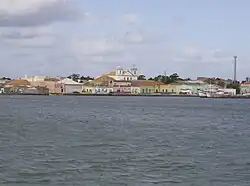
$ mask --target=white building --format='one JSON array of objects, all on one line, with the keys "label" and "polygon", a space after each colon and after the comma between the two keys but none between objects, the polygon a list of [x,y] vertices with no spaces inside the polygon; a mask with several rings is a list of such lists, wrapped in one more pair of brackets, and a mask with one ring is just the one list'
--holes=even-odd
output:
[{"label": "white building", "polygon": [[76,82],[71,79],[67,78],[64,79],[57,82],[57,86],[60,86],[61,88],[61,93],[69,94],[76,93],[82,93],[83,88],[83,84],[81,83]]},{"label": "white building", "polygon": [[28,77],[26,74],[24,78],[21,79],[26,80],[30,82],[34,82],[43,81],[48,77],[44,76],[36,76]]},{"label": "white building", "polygon": [[138,79],[138,70],[134,65],[132,68],[128,69],[126,69],[119,67],[116,68],[115,75],[110,76],[110,77],[116,79],[114,80],[123,81],[121,80],[128,81],[133,81]]}]

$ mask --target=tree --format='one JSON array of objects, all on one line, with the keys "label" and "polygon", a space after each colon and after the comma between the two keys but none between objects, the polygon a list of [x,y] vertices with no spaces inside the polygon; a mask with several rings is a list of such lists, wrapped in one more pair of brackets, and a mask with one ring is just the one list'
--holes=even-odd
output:
[{"label": "tree", "polygon": [[227,88],[231,88],[236,89],[236,94],[240,94],[241,90],[240,85],[240,83],[238,82],[234,84],[232,83],[233,84],[229,84],[225,87]]},{"label": "tree", "polygon": [[67,77],[71,79],[72,79],[72,80],[77,82],[80,78],[80,74],[74,74],[76,73],[73,74]]},{"label": "tree", "polygon": [[94,80],[94,78],[89,76],[85,77],[86,76],[81,76],[80,79],[81,81],[85,81]]},{"label": "tree", "polygon": [[146,79],[145,75],[139,75],[138,78],[138,80],[146,80]]},{"label": "tree", "polygon": [[4,80],[8,80],[9,81],[12,79],[7,77],[3,77],[1,78],[0,79]]}]

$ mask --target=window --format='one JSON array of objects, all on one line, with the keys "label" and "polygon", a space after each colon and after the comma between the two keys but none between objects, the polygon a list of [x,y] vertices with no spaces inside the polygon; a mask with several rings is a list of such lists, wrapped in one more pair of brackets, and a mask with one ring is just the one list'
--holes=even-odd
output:
[{"label": "window", "polygon": [[174,89],[172,89],[172,92],[174,92]]},{"label": "window", "polygon": [[151,89],[149,89],[149,93],[151,93]]},{"label": "window", "polygon": [[148,88],[146,88],[146,94],[148,92]]},{"label": "window", "polygon": [[156,89],[156,93],[158,93],[158,89]]},{"label": "window", "polygon": [[142,89],[142,93],[144,93],[144,89]]},{"label": "window", "polygon": [[165,92],[168,92],[168,89],[166,89]]}]

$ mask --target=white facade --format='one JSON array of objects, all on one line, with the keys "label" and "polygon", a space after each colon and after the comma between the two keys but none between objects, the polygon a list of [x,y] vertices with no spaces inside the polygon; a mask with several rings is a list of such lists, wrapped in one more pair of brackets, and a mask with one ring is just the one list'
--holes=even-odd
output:
[{"label": "white facade", "polygon": [[250,84],[248,83],[244,84],[241,84],[240,89],[241,87],[241,94],[249,94],[250,92]]},{"label": "white facade", "polygon": [[141,90],[140,87],[133,87],[132,85],[131,90],[131,94],[139,94]]},{"label": "white facade", "polygon": [[138,78],[138,69],[135,67],[133,67],[129,69],[124,69],[120,67],[116,68],[116,71],[115,76],[109,76],[115,79],[116,80],[122,81],[120,80],[126,81],[130,81],[137,80]]},{"label": "white facade", "polygon": [[76,82],[71,79],[67,78],[64,79],[57,82],[57,86],[61,86],[62,91],[60,92],[67,94],[78,93],[82,93],[83,88],[83,84],[81,83]]},{"label": "white facade", "polygon": [[113,92],[113,88],[112,87],[96,86],[95,87],[91,86],[83,86],[82,92],[85,94],[106,94],[111,93]]},{"label": "white facade", "polygon": [[24,78],[21,79],[26,80],[30,82],[34,82],[35,80],[35,82],[40,81],[44,81],[46,78],[46,76],[36,76],[28,77],[26,74]]},{"label": "white facade", "polygon": [[[228,88],[224,88],[226,89],[218,89],[218,92],[222,92],[225,94],[223,95],[227,95],[234,96],[236,95],[236,89]],[[222,94],[223,93],[221,93],[221,94]]]}]

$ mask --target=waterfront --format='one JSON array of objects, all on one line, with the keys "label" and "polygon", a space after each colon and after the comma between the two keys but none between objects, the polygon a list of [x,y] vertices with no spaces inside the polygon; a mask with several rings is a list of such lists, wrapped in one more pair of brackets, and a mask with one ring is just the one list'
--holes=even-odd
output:
[{"label": "waterfront", "polygon": [[248,100],[221,100],[175,97],[99,97],[44,96],[0,96],[0,185],[68,185],[173,185],[188,186],[194,185],[215,186],[235,185],[239,186],[250,185],[250,143],[250,116],[248,112],[249,104]]}]

